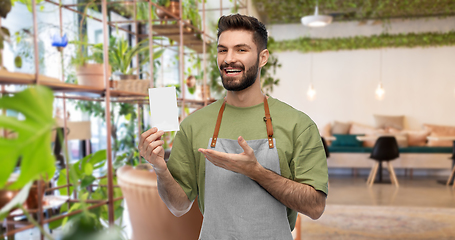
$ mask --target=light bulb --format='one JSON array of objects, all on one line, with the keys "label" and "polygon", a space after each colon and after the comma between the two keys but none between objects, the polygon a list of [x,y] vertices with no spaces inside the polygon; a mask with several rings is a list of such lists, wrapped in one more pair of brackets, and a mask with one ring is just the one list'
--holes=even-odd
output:
[{"label": "light bulb", "polygon": [[384,87],[383,89],[382,83],[379,83],[377,87],[375,92],[376,96],[376,99],[381,100],[384,98],[384,93],[385,95]]},{"label": "light bulb", "polygon": [[307,96],[310,101],[313,101],[315,97],[316,93],[316,92],[312,84],[310,84],[310,85],[307,92]]}]

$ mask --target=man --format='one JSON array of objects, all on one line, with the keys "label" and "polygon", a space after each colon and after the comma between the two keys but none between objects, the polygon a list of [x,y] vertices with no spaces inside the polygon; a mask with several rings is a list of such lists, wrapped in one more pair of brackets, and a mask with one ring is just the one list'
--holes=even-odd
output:
[{"label": "man", "polygon": [[221,17],[218,24],[218,47],[217,60],[223,85],[228,90],[226,97],[188,116],[181,124],[181,128],[175,137],[169,161],[165,163],[162,137],[163,132],[153,128],[142,134],[139,147],[141,155],[154,167],[157,177],[160,196],[174,215],[181,216],[190,209],[197,195],[199,207],[204,216],[200,238],[204,240],[219,239],[292,239],[291,232],[295,224],[297,211],[314,219],[320,218],[324,210],[327,192],[328,175],[325,154],[317,127],[307,115],[274,98],[267,97],[261,92],[260,81],[260,70],[267,62],[269,55],[267,48],[267,32],[265,26],[255,18],[236,14]]}]

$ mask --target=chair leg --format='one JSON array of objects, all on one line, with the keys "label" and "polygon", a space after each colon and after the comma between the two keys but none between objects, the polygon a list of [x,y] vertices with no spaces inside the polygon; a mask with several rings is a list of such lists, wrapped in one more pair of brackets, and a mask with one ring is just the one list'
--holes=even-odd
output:
[{"label": "chair leg", "polygon": [[390,175],[391,181],[394,184],[398,187],[399,187],[398,181],[396,175],[394,171],[394,169],[391,163],[389,162],[387,162],[388,167]]},{"label": "chair leg", "polygon": [[377,171],[379,167],[379,162],[376,162],[372,169],[371,170],[370,175],[367,181],[367,184],[370,186],[372,186],[374,182],[377,172]]},{"label": "chair leg", "polygon": [[[446,185],[450,185],[451,182],[454,177],[455,173],[455,166],[454,166],[450,175],[446,183]],[[454,185],[455,187],[455,184]]]}]

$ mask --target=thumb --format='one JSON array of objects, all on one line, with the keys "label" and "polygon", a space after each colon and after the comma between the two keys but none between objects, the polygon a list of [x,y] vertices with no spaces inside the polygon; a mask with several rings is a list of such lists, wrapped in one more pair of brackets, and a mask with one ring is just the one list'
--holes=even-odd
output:
[{"label": "thumb", "polygon": [[252,150],[253,151],[251,147],[248,144],[245,139],[241,136],[238,137],[238,142],[240,146],[241,146],[244,151],[245,154],[251,154]]}]

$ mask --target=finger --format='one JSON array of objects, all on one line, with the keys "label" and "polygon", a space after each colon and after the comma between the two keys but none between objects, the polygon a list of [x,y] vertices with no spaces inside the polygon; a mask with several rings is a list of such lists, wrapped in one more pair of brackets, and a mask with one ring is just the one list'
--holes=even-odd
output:
[{"label": "finger", "polygon": [[146,141],[151,142],[156,141],[161,138],[161,136],[165,135],[164,134],[164,131],[160,130],[161,131],[158,131],[152,134],[146,138]]},{"label": "finger", "polygon": [[241,136],[238,137],[238,142],[240,146],[241,146],[244,151],[245,154],[250,155],[253,151],[252,149],[248,144],[245,139]]},{"label": "finger", "polygon": [[153,151],[158,147],[162,146],[164,143],[164,141],[162,140],[158,140],[160,141],[155,141],[150,143],[149,145],[148,143],[146,150],[145,148],[146,156],[150,156],[152,151]]},{"label": "finger", "polygon": [[142,146],[143,145],[146,138],[152,134],[158,131],[159,130],[155,127],[153,128],[152,128],[146,131],[141,134],[140,139],[139,146]]}]

